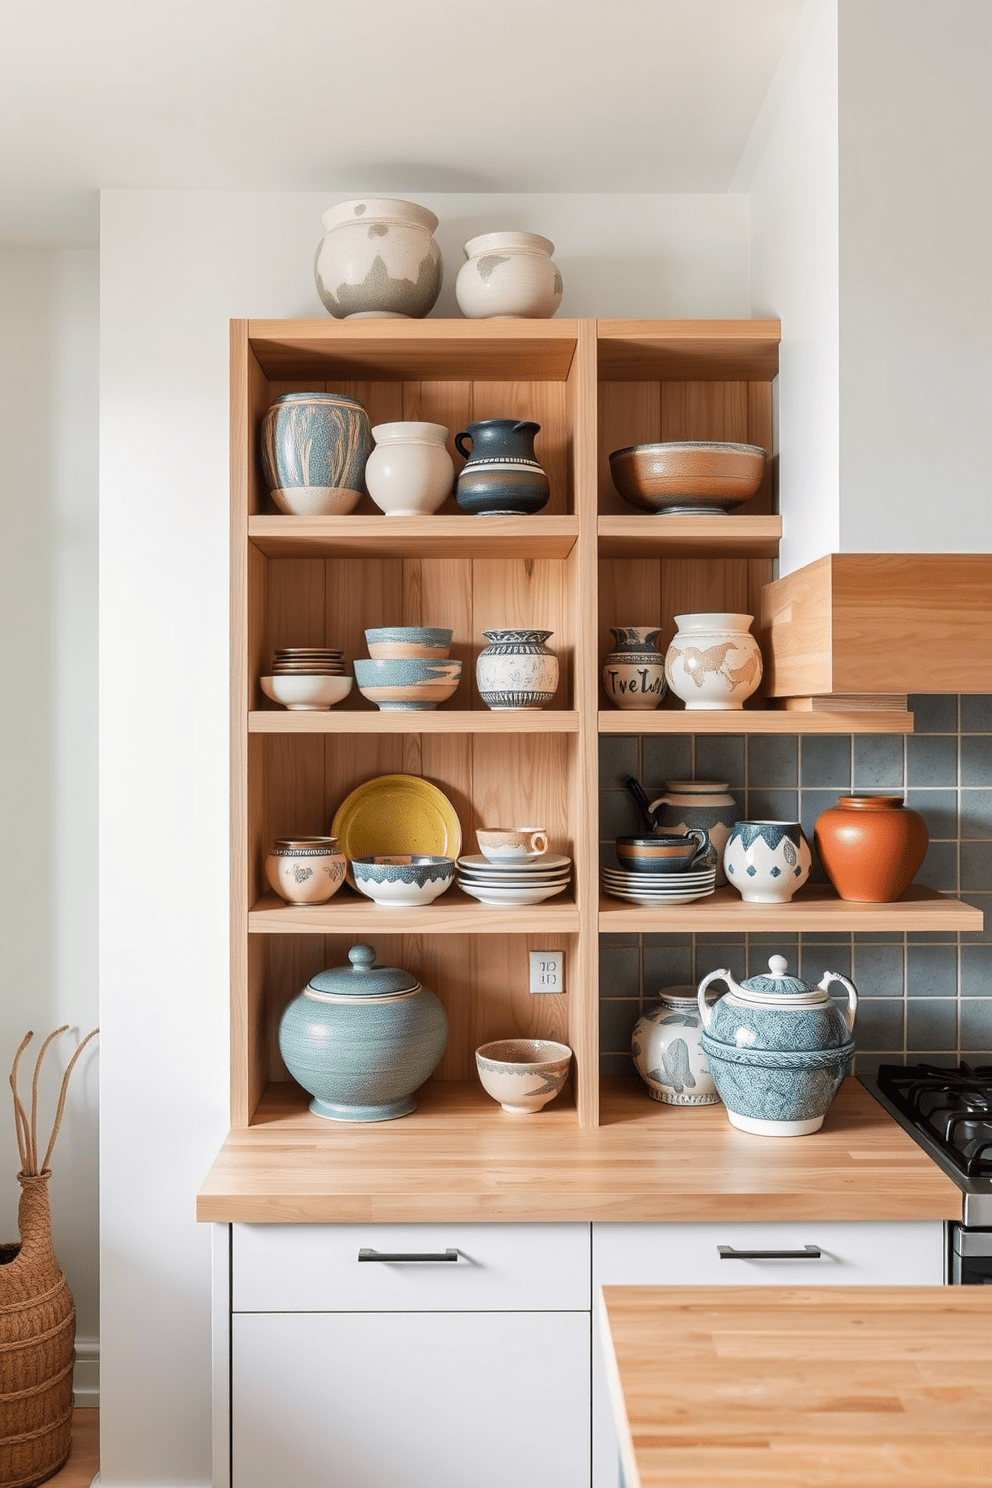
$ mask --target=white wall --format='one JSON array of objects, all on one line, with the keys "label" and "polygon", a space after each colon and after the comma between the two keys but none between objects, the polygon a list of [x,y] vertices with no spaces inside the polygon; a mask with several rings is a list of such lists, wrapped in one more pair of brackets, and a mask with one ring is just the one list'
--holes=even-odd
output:
[{"label": "white wall", "polygon": [[785,574],[840,546],[839,306],[837,148],[837,0],[811,0],[781,64],[734,183],[750,192],[752,232],[752,314],[779,317],[783,324],[778,403],[779,485],[784,528],[779,571]]},{"label": "white wall", "polygon": [[992,6],[984,0],[841,0],[839,62],[840,120],[841,486],[841,548],[845,551],[991,551],[992,495],[988,441],[992,388]]},{"label": "white wall", "polygon": [[[63,1070],[81,1038],[98,1020],[96,803],[97,709],[97,256],[95,251],[49,250],[0,248],[0,322],[4,329],[4,354],[0,361],[0,496],[5,540],[0,548],[0,629],[4,637],[4,726],[0,731],[0,790],[5,850],[0,856],[0,1068],[4,1081],[24,1032],[36,1032],[21,1064],[20,1091],[28,1100],[35,1054],[46,1035],[65,1022],[71,1027],[48,1051],[38,1125],[42,1142],[48,1142]],[[92,1044],[76,1066],[54,1158],[51,1191],[55,1248],[73,1291],[77,1313],[77,1390],[80,1403],[95,1403],[99,1322],[97,1204],[97,1051]],[[10,1098],[0,1106],[0,1236],[15,1238],[19,1165]]]},{"label": "white wall", "polygon": [[[195,1193],[227,1131],[228,619],[228,320],[233,317],[325,316],[312,281],[312,259],[327,198],[312,195],[112,192],[103,195],[101,229],[101,690],[102,1298],[102,1488],[209,1480],[209,1232],[193,1222]],[[448,273],[438,313],[453,313],[452,287],[465,238],[500,225],[538,229],[555,240],[566,289],[562,313],[583,316],[748,315],[747,204],[742,197],[567,196],[499,198],[411,194],[437,212]]]}]

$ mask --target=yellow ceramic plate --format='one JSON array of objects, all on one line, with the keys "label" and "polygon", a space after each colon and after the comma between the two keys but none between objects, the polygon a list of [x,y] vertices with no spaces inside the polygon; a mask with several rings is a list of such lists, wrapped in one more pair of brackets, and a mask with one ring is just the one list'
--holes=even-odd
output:
[{"label": "yellow ceramic plate", "polygon": [[338,839],[340,849],[349,860],[357,857],[386,854],[427,854],[457,858],[461,851],[462,837],[461,828],[452,804],[438,788],[420,777],[396,774],[374,778],[358,787],[342,802],[332,822],[331,834]]}]

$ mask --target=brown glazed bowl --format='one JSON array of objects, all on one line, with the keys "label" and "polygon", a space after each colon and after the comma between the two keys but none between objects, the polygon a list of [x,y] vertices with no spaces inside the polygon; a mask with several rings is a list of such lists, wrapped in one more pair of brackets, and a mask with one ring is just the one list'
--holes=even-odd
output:
[{"label": "brown glazed bowl", "polygon": [[762,485],[767,453],[759,447],[743,444],[694,441],[644,444],[613,451],[609,457],[612,480],[620,496],[636,509],[661,514],[694,514],[704,512],[726,513],[752,499]]}]

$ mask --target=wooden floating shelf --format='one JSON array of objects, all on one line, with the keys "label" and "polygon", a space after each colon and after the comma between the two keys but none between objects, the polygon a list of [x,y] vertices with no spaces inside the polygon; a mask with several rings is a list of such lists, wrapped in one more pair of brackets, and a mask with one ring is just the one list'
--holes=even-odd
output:
[{"label": "wooden floating shelf", "polygon": [[645,513],[639,516],[599,516],[597,528],[600,557],[608,558],[628,557],[641,559],[653,557],[696,558],[719,557],[742,558],[777,558],[783,527],[780,516],[706,515],[702,516],[656,515]]},{"label": "wooden floating shelf", "polygon": [[731,380],[770,382],[777,376],[781,332],[778,320],[714,320],[704,321],[612,320],[600,319],[597,323],[598,375],[602,381],[684,380],[688,381]]},{"label": "wooden floating shelf", "polygon": [[907,734],[914,732],[914,716],[911,712],[879,711],[852,713],[817,713],[770,708],[697,712],[681,709],[662,709],[654,711],[614,710],[599,712],[600,734],[650,735],[655,734],[827,734],[884,733]]},{"label": "wooden floating shelf", "polygon": [[534,905],[512,906],[486,906],[454,887],[429,905],[409,908],[379,906],[344,889],[328,904],[309,907],[287,905],[275,895],[262,896],[248,914],[249,933],[370,935],[389,933],[447,934],[486,934],[575,933],[579,927],[578,907],[566,893]]},{"label": "wooden floating shelf", "polygon": [[567,558],[578,538],[578,523],[575,516],[536,516],[530,517],[477,517],[462,515],[411,518],[376,516],[300,517],[279,515],[256,515],[248,518],[248,540],[269,558],[373,557],[378,558]]},{"label": "wooden floating shelf", "polygon": [[[252,351],[266,377],[276,380],[313,379],[317,370],[338,379],[565,381],[570,371],[579,334],[579,323],[576,319],[495,321],[438,318],[403,321],[249,320],[247,329]],[[715,322],[718,327],[735,323]]]},{"label": "wooden floating shelf", "polygon": [[298,711],[281,709],[250,712],[248,716],[248,725],[250,733],[305,734],[469,734],[473,733],[528,734],[573,733],[578,732],[578,715],[575,711],[558,710],[470,711],[466,710],[382,711],[354,710]]},{"label": "wooden floating shelf", "polygon": [[640,932],[671,933],[756,933],[772,931],[781,933],[826,932],[835,933],[886,932],[897,934],[930,931],[959,932],[983,929],[983,912],[966,903],[914,884],[897,903],[871,904],[841,900],[829,886],[805,885],[790,903],[775,905],[746,903],[732,887],[718,889],[710,896],[682,906],[657,907],[637,905],[600,895],[599,929],[604,933]]}]

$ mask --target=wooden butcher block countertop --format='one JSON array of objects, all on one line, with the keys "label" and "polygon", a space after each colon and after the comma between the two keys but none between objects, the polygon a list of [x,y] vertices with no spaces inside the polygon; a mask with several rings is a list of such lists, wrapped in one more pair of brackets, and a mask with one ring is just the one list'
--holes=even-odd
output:
[{"label": "wooden butcher block countertop", "polygon": [[627,1488],[849,1488],[987,1488],[992,1481],[992,1293],[978,1288],[900,1287],[758,1288],[722,1287],[610,1287],[603,1290],[604,1340]]},{"label": "wooden butcher block countertop", "polygon": [[532,1116],[507,1115],[473,1086],[440,1083],[423,1088],[411,1117],[372,1125],[328,1122],[309,1113],[301,1092],[287,1085],[282,1096],[269,1097],[252,1128],[231,1132],[197,1196],[197,1219],[218,1222],[440,1222],[902,1220],[960,1219],[963,1201],[957,1188],[855,1079],[846,1080],[819,1133],[790,1139],[759,1137],[732,1128],[722,1105],[681,1108],[654,1103],[639,1082],[618,1081],[607,1093],[599,1127],[581,1129],[564,1097]]}]

